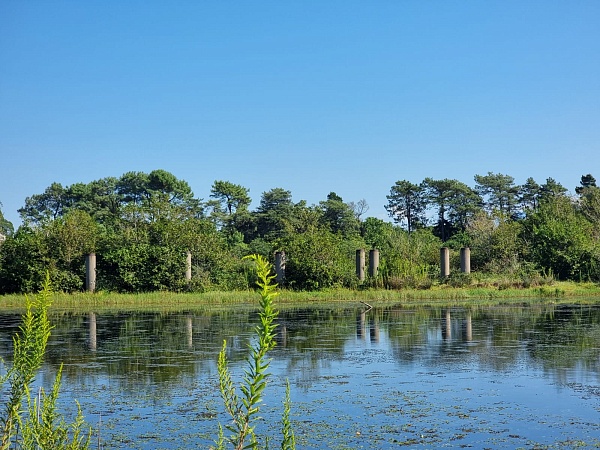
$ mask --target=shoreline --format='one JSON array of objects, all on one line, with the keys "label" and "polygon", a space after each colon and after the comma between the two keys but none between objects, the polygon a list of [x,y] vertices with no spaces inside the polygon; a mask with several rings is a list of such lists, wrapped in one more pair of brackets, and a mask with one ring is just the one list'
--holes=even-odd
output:
[{"label": "shoreline", "polygon": [[[352,303],[367,302],[375,307],[387,304],[399,304],[403,306],[461,306],[542,304],[546,303],[563,304],[567,303],[592,304],[600,303],[600,285],[591,283],[555,282],[549,285],[526,288],[516,288],[500,289],[496,287],[479,287],[475,286],[459,287],[451,287],[447,285],[436,285],[427,290],[405,289],[396,290],[374,289],[334,289],[311,292],[280,290],[276,300],[277,307],[308,306],[320,303]],[[258,302],[259,294],[255,291],[215,291],[199,293],[152,292],[148,293],[124,294],[100,291],[96,293],[53,293],[52,310],[113,310],[117,309],[142,310],[165,310],[215,308],[225,308],[245,305],[251,307]],[[25,294],[0,295],[0,311],[22,310],[25,304]]]}]

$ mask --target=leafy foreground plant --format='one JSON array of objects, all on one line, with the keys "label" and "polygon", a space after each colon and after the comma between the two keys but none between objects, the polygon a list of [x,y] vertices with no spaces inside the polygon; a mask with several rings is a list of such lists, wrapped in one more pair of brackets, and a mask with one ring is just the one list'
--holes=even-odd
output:
[{"label": "leafy foreground plant", "polygon": [[[81,410],[78,404],[78,414],[73,424],[67,424],[62,416],[57,413],[56,406],[61,382],[62,364],[56,377],[51,391],[48,395],[41,389],[37,398],[32,398],[30,387],[42,363],[51,329],[47,314],[52,294],[48,274],[43,288],[33,300],[26,296],[26,310],[18,333],[14,337],[13,364],[4,375],[0,376],[0,385],[4,391],[4,383],[9,382],[8,397],[3,414],[0,419],[2,434],[0,450],[11,448],[29,450],[48,449],[57,450],[66,449],[70,450],[87,449],[90,443],[91,427],[88,433],[84,432],[85,424]],[[27,414],[24,414],[23,401],[27,402]]]},{"label": "leafy foreground plant", "polygon": [[[270,362],[266,357],[267,352],[275,346],[275,329],[277,325],[273,323],[278,314],[273,305],[273,300],[277,295],[271,264],[263,257],[259,255],[251,255],[245,258],[255,261],[258,280],[257,285],[261,288],[260,313],[260,323],[255,330],[258,342],[250,346],[250,354],[247,358],[248,366],[240,386],[241,396],[239,396],[231,378],[226,357],[226,341],[224,341],[222,349],[219,355],[218,366],[220,390],[227,412],[232,418],[231,424],[225,427],[233,434],[226,438],[224,434],[223,426],[219,425],[219,435],[216,448],[220,450],[226,448],[226,443],[230,444],[237,450],[259,448],[259,438],[255,432],[255,424],[260,418],[258,414],[269,375],[267,372]],[[291,406],[289,380],[287,384],[282,419],[282,436],[281,449],[288,450],[295,449],[295,439],[289,416]],[[269,448],[269,436],[264,438],[264,449]]]}]

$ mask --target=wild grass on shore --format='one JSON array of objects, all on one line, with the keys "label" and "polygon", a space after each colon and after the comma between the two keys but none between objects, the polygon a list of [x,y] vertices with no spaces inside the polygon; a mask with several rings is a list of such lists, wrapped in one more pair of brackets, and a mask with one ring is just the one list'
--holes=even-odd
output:
[{"label": "wild grass on shore", "polygon": [[[444,284],[436,285],[427,290],[409,289],[394,290],[378,289],[335,289],[312,292],[291,291],[283,289],[277,303],[283,305],[300,305],[316,303],[339,302],[398,303],[423,306],[504,304],[511,303],[595,303],[600,302],[600,285],[591,283],[555,282],[549,285],[526,288],[511,288],[501,289],[492,286],[482,287],[474,286],[454,287]],[[214,308],[255,304],[256,292],[251,290],[237,291],[193,293],[156,292],[133,294],[124,294],[108,292],[66,294],[62,293],[54,293],[53,305],[54,309],[119,310],[131,309],[158,310],[178,310],[190,308]],[[24,295],[0,295],[0,310],[19,310],[25,307]]]}]

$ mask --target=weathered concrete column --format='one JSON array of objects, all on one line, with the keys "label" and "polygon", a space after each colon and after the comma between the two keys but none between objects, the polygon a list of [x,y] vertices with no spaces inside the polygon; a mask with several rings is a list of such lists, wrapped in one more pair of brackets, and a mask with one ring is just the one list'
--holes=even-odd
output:
[{"label": "weathered concrete column", "polygon": [[285,279],[285,251],[279,251],[275,253],[275,260],[276,282],[281,285]]},{"label": "weathered concrete column", "polygon": [[192,255],[190,251],[187,251],[186,260],[186,269],[185,278],[187,282],[190,282],[192,278]]},{"label": "weathered concrete column", "polygon": [[87,254],[85,267],[86,271],[86,282],[85,287],[87,292],[94,292],[96,287],[96,254],[94,253]]},{"label": "weathered concrete column", "polygon": [[379,263],[379,250],[375,249],[369,251],[369,276],[374,278],[377,277],[378,273]]},{"label": "weathered concrete column", "polygon": [[449,248],[447,247],[442,247],[440,250],[440,267],[441,271],[440,273],[442,278],[447,278],[450,274],[450,255]]},{"label": "weathered concrete column", "polygon": [[365,250],[363,249],[358,249],[360,250],[356,250],[356,273],[359,280],[360,281],[364,281],[365,277]]},{"label": "weathered concrete column", "polygon": [[461,272],[469,274],[471,272],[470,257],[470,248],[468,247],[463,247],[460,251],[460,256]]},{"label": "weathered concrete column", "polygon": [[97,351],[97,330],[96,313],[90,312],[88,316],[89,324],[89,347],[91,351]]}]

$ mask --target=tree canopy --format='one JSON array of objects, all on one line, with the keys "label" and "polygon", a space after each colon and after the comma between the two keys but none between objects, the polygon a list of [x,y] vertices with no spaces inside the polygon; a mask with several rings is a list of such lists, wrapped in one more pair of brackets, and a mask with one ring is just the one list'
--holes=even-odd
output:
[{"label": "tree canopy", "polygon": [[[39,194],[28,197],[19,212],[23,221],[16,231],[0,212],[0,233],[7,237],[0,243],[0,293],[29,292],[39,289],[47,271],[58,290],[75,291],[84,288],[84,255],[94,251],[97,255],[99,290],[134,292],[161,290],[214,290],[247,289],[253,285],[244,256],[253,252],[272,259],[275,251],[285,250],[287,263],[285,286],[296,289],[319,289],[338,286],[356,287],[355,251],[366,247],[380,250],[381,266],[380,277],[368,282],[392,288],[406,286],[425,288],[438,276],[439,246],[472,246],[473,269],[532,279],[533,274],[552,274],[557,278],[600,281],[600,190],[591,174],[582,175],[573,197],[563,185],[549,177],[540,185],[532,177],[519,186],[511,176],[492,172],[474,177],[474,188],[456,179],[426,178],[418,184],[401,179],[391,186],[385,207],[393,223],[374,217],[362,217],[369,207],[364,200],[346,202],[333,190],[318,204],[309,205],[303,200],[294,203],[291,191],[278,186],[262,193],[258,206],[252,211],[249,189],[232,181],[214,180],[207,203],[195,197],[188,183],[161,169],[149,173],[135,172],[67,186],[54,182]],[[192,253],[192,280],[184,278],[187,251]]]}]

